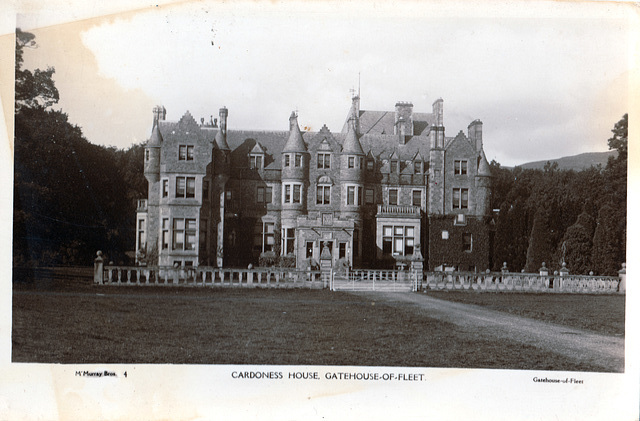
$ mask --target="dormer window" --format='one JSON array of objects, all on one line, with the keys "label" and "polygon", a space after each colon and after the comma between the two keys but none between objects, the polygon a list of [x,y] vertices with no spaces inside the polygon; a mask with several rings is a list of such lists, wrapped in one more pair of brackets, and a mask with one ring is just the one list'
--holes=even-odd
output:
[{"label": "dormer window", "polygon": [[397,173],[398,171],[398,161],[396,160],[391,160],[390,163],[390,173]]},{"label": "dormer window", "polygon": [[423,172],[423,161],[415,161],[414,164],[414,173],[417,174],[422,174]]},{"label": "dormer window", "polygon": [[264,160],[262,155],[251,155],[250,158],[250,168],[258,169],[262,169]]}]

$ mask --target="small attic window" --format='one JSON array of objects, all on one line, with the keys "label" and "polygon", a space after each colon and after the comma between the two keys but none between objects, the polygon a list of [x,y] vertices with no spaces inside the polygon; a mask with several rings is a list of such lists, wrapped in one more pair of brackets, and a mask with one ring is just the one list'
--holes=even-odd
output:
[{"label": "small attic window", "polygon": [[366,165],[366,169],[369,171],[373,171],[374,169],[374,160],[372,159],[367,159]]},{"label": "small attic window", "polygon": [[261,169],[263,168],[264,160],[262,155],[251,155],[250,158],[250,168],[257,169]]},{"label": "small attic window", "polygon": [[423,172],[423,161],[415,161],[414,164],[414,173],[417,174],[422,174]]}]

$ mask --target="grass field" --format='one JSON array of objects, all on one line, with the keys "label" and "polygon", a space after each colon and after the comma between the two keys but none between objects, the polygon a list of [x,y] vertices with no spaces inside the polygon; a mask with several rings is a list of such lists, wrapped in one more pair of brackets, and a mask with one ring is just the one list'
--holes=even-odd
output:
[{"label": "grass field", "polygon": [[440,299],[483,306],[496,310],[534,319],[592,331],[603,334],[620,336],[624,337],[625,331],[625,295],[548,294],[514,293],[476,293],[449,291],[430,291],[427,295]]},{"label": "grass field", "polygon": [[[396,308],[349,294],[319,290],[208,289],[186,288],[120,287],[50,282],[46,284],[14,284],[13,307],[12,360],[18,362],[66,363],[279,364],[318,365],[403,366],[597,371],[601,370],[531,346],[483,336],[482,332],[463,331],[455,325],[433,319],[411,309]],[[541,297],[538,306],[544,306],[545,297]]]}]

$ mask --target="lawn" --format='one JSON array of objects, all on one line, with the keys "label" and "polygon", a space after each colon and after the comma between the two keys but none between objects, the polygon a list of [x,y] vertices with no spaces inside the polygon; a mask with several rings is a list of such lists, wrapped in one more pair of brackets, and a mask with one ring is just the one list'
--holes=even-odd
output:
[{"label": "lawn", "polygon": [[354,295],[324,290],[288,290],[134,287],[99,286],[53,282],[43,286],[14,284],[13,307],[12,361],[74,364],[85,363],[256,364],[398,366],[523,369],[584,371],[603,371],[601,367],[595,367],[521,343],[494,339],[479,332],[470,333],[446,322],[435,320],[414,309],[400,309]]},{"label": "lawn", "polygon": [[435,298],[487,307],[496,310],[538,320],[545,321],[575,328],[588,330],[603,334],[620,336],[624,337],[625,331],[625,295],[551,294],[513,293],[479,293],[455,291],[430,291],[428,295]]}]

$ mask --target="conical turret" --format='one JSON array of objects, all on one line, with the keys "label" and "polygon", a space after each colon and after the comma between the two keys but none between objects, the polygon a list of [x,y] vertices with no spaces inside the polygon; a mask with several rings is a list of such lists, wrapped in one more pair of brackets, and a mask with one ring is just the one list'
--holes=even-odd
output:
[{"label": "conical turret", "polygon": [[491,170],[483,150],[481,148],[479,159],[477,173],[475,180],[477,194],[476,203],[476,216],[489,216],[491,213]]},{"label": "conical turret", "polygon": [[307,149],[303,139],[302,134],[299,128],[296,112],[292,112],[292,113],[289,119],[289,137],[285,144],[283,149],[283,153],[290,152],[307,152]]}]

